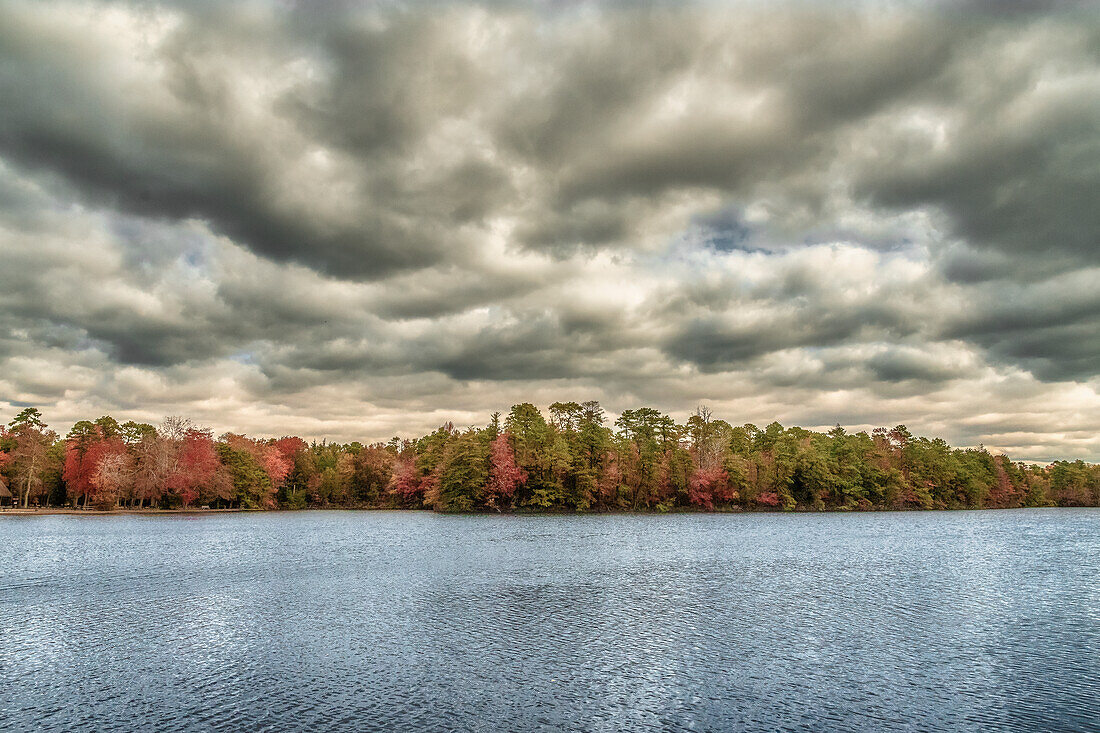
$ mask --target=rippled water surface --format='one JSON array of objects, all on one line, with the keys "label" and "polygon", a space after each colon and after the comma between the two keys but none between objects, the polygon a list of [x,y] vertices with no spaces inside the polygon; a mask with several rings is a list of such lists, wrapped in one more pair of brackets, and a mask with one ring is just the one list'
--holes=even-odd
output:
[{"label": "rippled water surface", "polygon": [[956,513],[539,517],[452,517],[424,513],[320,512],[174,517],[0,517],[0,728],[8,731],[213,730],[585,730],[713,730],[1100,731],[1100,510],[1021,510]]}]

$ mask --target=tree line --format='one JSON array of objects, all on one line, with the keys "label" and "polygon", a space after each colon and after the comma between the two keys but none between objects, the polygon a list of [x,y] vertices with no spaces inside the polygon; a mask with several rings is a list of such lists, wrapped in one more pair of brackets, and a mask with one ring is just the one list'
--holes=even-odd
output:
[{"label": "tree line", "polygon": [[1020,463],[982,448],[953,449],[943,440],[913,436],[904,426],[851,433],[838,426],[824,433],[779,424],[734,426],[699,407],[683,425],[650,407],[624,411],[610,426],[598,402],[555,402],[546,415],[531,403],[515,405],[506,416],[495,413],[487,426],[459,429],[449,422],[424,437],[369,444],[305,441],[297,437],[259,439],[229,432],[219,437],[181,417],[169,417],[159,426],[105,417],[77,422],[63,439],[47,427],[38,409],[24,408],[0,433],[0,476],[18,504],[96,508],[408,508],[455,512],[839,510],[1100,506],[1100,465],[1059,460],[1047,466]]}]

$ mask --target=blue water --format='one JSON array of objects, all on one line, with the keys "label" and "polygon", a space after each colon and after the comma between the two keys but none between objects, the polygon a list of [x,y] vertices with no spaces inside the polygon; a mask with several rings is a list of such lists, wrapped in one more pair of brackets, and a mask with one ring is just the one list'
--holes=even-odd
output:
[{"label": "blue water", "polygon": [[6,731],[376,730],[381,731],[774,731],[1100,731],[1100,509],[933,513],[535,517],[456,517],[424,513],[316,512],[174,517],[0,517],[0,728]]}]

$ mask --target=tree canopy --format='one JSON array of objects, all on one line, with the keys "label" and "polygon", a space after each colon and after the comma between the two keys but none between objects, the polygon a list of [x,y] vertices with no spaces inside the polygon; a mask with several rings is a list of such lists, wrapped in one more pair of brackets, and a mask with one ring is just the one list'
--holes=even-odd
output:
[{"label": "tree canopy", "polygon": [[625,410],[610,427],[598,402],[553,402],[546,415],[532,403],[515,404],[503,419],[496,413],[486,427],[459,429],[449,422],[424,437],[369,444],[306,441],[298,437],[254,438],[229,432],[219,437],[181,417],[168,417],[159,427],[105,416],[75,423],[64,439],[49,430],[37,408],[24,408],[0,433],[0,472],[18,502],[88,507],[183,508],[201,506],[265,509],[323,507],[412,508],[449,512],[700,511],[927,509],[1100,505],[1100,465],[1060,460],[1046,466],[1020,463],[982,448],[954,449],[941,439],[915,436],[903,425],[852,434],[839,425],[824,433],[780,424],[734,426],[701,406],[682,424],[651,406]]}]

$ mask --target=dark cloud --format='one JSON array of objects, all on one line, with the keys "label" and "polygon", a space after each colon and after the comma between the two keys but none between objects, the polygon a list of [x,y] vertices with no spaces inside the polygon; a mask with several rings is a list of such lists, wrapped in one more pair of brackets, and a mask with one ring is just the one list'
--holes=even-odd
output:
[{"label": "dark cloud", "polygon": [[[258,2],[0,4],[0,386],[5,404],[50,403],[67,415],[116,409],[233,412],[251,428],[313,420],[351,437],[367,412],[380,415],[369,430],[390,431],[410,411],[415,430],[443,420],[448,406],[470,420],[510,399],[553,399],[571,389],[625,408],[632,400],[670,407],[703,400],[756,416],[820,423],[907,420],[970,443],[990,437],[1039,453],[1100,450],[1057,437],[1057,420],[1076,424],[1082,404],[1100,406],[1100,303],[1096,300],[1100,183],[1100,15],[1086,2],[1056,11],[1041,3],[742,3],[333,3],[320,6]],[[1020,410],[966,427],[966,413],[993,401]]]},{"label": "dark cloud", "polygon": [[886,308],[826,308],[817,303],[793,307],[776,305],[765,311],[763,318],[741,319],[735,310],[726,316],[711,316],[694,319],[678,324],[673,335],[662,345],[672,358],[692,363],[704,371],[724,371],[752,365],[759,357],[795,349],[816,349],[862,341],[874,341],[879,333],[893,338],[904,337],[905,325],[901,315]]},{"label": "dark cloud", "polygon": [[945,278],[953,283],[974,284],[1011,277],[1015,268],[1014,260],[1002,253],[985,249],[977,249],[964,245],[958,245],[944,249],[938,260],[938,266]]},{"label": "dark cloud", "polygon": [[1100,293],[1095,286],[1100,274],[1100,269],[1092,268],[1055,278],[1036,285],[1022,285],[999,281],[985,284],[972,307],[963,313],[952,314],[944,331],[946,336],[967,340],[987,348],[991,359],[1004,363],[1021,365],[1043,380],[1088,380],[1097,377],[1097,366],[1100,362]]},{"label": "dark cloud", "polygon": [[[176,219],[193,217],[208,221],[220,232],[273,259],[306,263],[329,273],[370,279],[436,261],[453,241],[445,231],[410,221],[400,213],[373,206],[356,206],[355,219],[327,216],[286,201],[288,187],[290,197],[329,195],[320,186],[357,186],[355,181],[296,179],[292,168],[311,153],[309,140],[295,133],[297,121],[288,117],[282,95],[273,93],[251,129],[240,121],[249,114],[250,94],[264,93],[263,86],[281,80],[255,76],[259,70],[233,68],[242,53],[256,52],[256,34],[274,34],[252,63],[271,62],[262,74],[281,74],[298,59],[279,49],[278,23],[221,25],[226,17],[185,20],[148,54],[145,63],[164,68],[160,74],[143,68],[130,79],[111,77],[112,63],[125,62],[105,44],[102,48],[81,37],[81,27],[55,28],[26,8],[11,8],[0,25],[0,96],[13,101],[0,112],[0,149],[8,159],[33,169],[52,169],[69,179],[91,201],[142,216]],[[278,126],[289,130],[275,139],[267,136]],[[362,192],[359,202],[369,201],[369,191]],[[402,123],[392,127],[405,133]]]},{"label": "dark cloud", "polygon": [[938,355],[915,349],[893,349],[873,356],[865,362],[876,379],[888,382],[899,382],[915,380],[938,383],[965,376],[968,370],[961,368],[958,364],[945,363]]},{"label": "dark cloud", "polygon": [[586,247],[615,246],[626,238],[631,228],[631,213],[625,205],[614,205],[601,201],[581,201],[555,212],[544,214],[519,230],[518,237],[527,246],[535,249],[567,254]]}]

